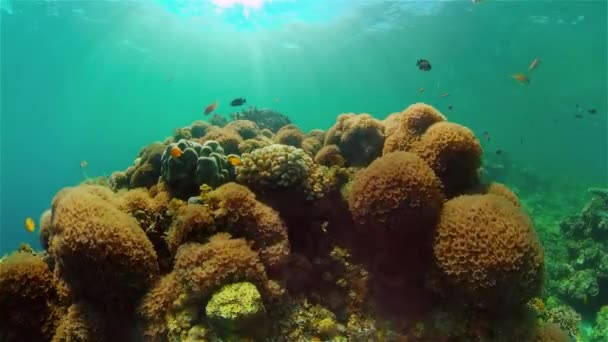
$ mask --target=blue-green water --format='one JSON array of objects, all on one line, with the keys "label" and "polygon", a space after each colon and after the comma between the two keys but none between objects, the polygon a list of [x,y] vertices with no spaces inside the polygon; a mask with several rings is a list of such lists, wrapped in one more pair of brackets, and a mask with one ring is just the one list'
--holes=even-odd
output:
[{"label": "blue-green water", "polygon": [[[228,114],[233,109],[227,105],[235,97],[247,97],[248,104],[280,110],[305,130],[330,127],[340,112],[368,112],[380,119],[420,100],[435,106],[452,120],[472,128],[480,138],[486,130],[492,138],[483,144],[487,154],[500,149],[514,161],[548,177],[580,182],[580,192],[588,185],[607,182],[607,70],[606,1],[557,2],[487,1],[480,2],[344,1],[274,1],[249,10],[247,17],[240,5],[219,11],[210,1],[92,1],[1,1],[1,189],[0,254],[7,253],[24,241],[37,246],[37,236],[26,232],[22,223],[27,216],[37,219],[60,188],[83,181],[80,161],[88,160],[87,176],[106,175],[129,166],[142,146],[171,134],[173,129],[202,118],[202,109],[217,99],[220,113]],[[543,59],[539,67],[530,72],[530,86],[519,85],[509,75],[525,72],[535,57]],[[430,59],[433,69],[422,73],[415,65],[418,58]],[[597,114],[586,113],[588,108],[596,108]],[[573,117],[581,110],[583,119]]]}]

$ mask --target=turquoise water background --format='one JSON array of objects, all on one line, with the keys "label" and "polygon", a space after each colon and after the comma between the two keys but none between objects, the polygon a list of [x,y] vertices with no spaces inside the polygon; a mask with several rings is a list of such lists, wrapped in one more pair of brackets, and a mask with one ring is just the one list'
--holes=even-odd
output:
[{"label": "turquoise water background", "polygon": [[[451,120],[472,128],[479,137],[487,130],[492,140],[483,143],[487,154],[500,149],[517,162],[549,177],[581,183],[581,194],[585,185],[607,183],[607,3],[603,1],[558,2],[486,1],[477,4],[467,1],[434,2],[400,1],[274,1],[246,11],[239,5],[224,9],[208,1],[46,1],[26,2],[1,0],[1,47],[0,254],[8,252],[24,241],[38,247],[38,236],[24,231],[24,219],[31,216],[37,220],[59,189],[83,181],[82,159],[88,161],[86,172],[90,177],[108,175],[131,164],[141,147],[172,134],[173,129],[203,118],[202,109],[211,102],[219,100],[218,112],[227,114],[234,110],[228,104],[234,97],[247,97],[248,104],[280,110],[305,130],[330,127],[341,112],[368,112],[379,119],[421,100],[438,108]],[[535,57],[543,59],[539,67],[530,73],[530,86],[520,85],[509,76],[519,72],[528,73],[528,66]],[[418,58],[430,59],[433,69],[424,73],[415,67]],[[583,119],[574,118],[579,104]],[[585,112],[595,107],[596,115]]]}]

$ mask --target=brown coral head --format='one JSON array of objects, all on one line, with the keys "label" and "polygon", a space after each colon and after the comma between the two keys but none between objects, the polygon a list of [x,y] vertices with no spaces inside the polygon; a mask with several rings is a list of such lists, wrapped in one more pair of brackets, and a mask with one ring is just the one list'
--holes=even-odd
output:
[{"label": "brown coral head", "polygon": [[443,199],[440,181],[426,163],[413,153],[405,152],[395,152],[386,155],[374,161],[354,179],[348,199],[349,207],[355,221],[362,225],[385,230],[394,230],[402,232],[415,232],[421,230],[430,230],[439,213]]},{"label": "brown coral head", "polygon": [[446,122],[440,122],[431,126],[424,134],[419,141],[413,145],[412,151],[417,154],[427,162],[441,180],[447,196],[452,197],[470,190],[477,186],[479,182],[479,170],[481,163],[482,149],[480,143],[471,130],[465,127],[454,123]]},{"label": "brown coral head", "polygon": [[446,278],[477,301],[506,304],[511,303],[523,304],[539,293],[543,280],[542,276],[544,263],[543,252],[530,220],[522,211],[502,196],[488,195],[463,195],[447,201],[442,210],[434,241],[434,254],[437,264],[443,272]]}]

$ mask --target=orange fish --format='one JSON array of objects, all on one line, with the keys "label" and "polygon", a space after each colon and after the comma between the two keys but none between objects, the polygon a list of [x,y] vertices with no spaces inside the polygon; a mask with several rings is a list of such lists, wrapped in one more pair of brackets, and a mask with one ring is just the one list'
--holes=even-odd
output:
[{"label": "orange fish", "polygon": [[207,106],[204,111],[204,115],[207,115],[214,111],[216,108],[218,103],[215,101]]},{"label": "orange fish", "polygon": [[231,154],[227,156],[227,161],[233,166],[239,166],[243,163],[242,162],[239,156]]},{"label": "orange fish", "polygon": [[530,80],[529,77],[523,74],[522,75],[521,73],[510,76],[522,84],[528,85],[530,84]]},{"label": "orange fish", "polygon": [[27,217],[25,221],[25,227],[27,231],[31,233],[35,231],[35,224],[34,220],[30,217]]},{"label": "orange fish", "polygon": [[529,67],[529,69],[530,71],[534,69],[538,66],[541,61],[541,59],[537,57],[537,58],[534,59],[531,63]]},{"label": "orange fish", "polygon": [[449,93],[445,93],[440,95],[442,97],[448,97],[451,95]]},{"label": "orange fish", "polygon": [[178,146],[174,146],[171,150],[171,156],[174,158],[179,158],[183,153],[183,152]]},{"label": "orange fish", "polygon": [[425,89],[423,88],[419,88],[418,91],[420,93],[424,93]]}]

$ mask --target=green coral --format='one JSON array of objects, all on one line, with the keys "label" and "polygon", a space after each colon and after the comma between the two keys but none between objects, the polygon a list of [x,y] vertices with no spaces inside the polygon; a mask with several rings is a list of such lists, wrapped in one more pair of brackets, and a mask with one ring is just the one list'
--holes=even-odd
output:
[{"label": "green coral", "polygon": [[591,335],[592,341],[596,342],[604,341],[608,341],[608,306],[602,306],[596,317],[596,323],[594,327]]},{"label": "green coral", "polygon": [[[217,141],[210,140],[201,145],[199,143],[182,139],[176,143],[169,144],[166,148],[162,157],[161,177],[169,186],[175,192],[183,192],[189,194],[196,193],[201,185],[205,184],[216,187],[230,180],[235,171],[233,166],[226,161],[226,157],[224,151]],[[182,155],[178,157],[171,156],[171,150],[176,146],[182,150]]]},{"label": "green coral", "polygon": [[213,294],[206,307],[206,314],[208,319],[212,326],[222,334],[243,333],[250,333],[253,328],[259,327],[264,325],[266,318],[266,311],[259,292],[254,284],[247,282],[240,282],[226,285]]}]

